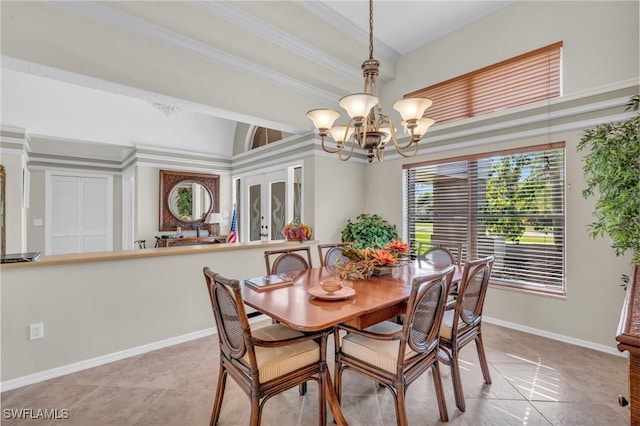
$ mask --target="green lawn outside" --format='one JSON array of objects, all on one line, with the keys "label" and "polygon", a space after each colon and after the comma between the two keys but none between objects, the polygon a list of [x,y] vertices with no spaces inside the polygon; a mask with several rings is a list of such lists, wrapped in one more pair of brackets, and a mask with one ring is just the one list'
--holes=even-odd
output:
[{"label": "green lawn outside", "polygon": [[[554,237],[552,233],[535,232],[532,227],[525,227],[525,234],[520,239],[520,244],[554,244]],[[429,223],[417,223],[414,238],[409,238],[422,242],[429,242],[433,233],[433,224]]]}]

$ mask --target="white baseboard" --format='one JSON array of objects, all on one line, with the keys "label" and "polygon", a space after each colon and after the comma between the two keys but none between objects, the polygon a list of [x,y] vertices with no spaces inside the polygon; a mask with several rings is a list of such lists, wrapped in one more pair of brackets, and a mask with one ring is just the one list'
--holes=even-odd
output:
[{"label": "white baseboard", "polygon": [[[216,326],[206,329],[139,346],[121,351],[93,358],[51,369],[5,381],[0,383],[0,393],[65,375],[91,368],[106,364],[160,349],[208,336],[215,334],[217,331]],[[260,315],[249,319],[250,323],[260,322],[266,318],[262,315]]]},{"label": "white baseboard", "polygon": [[570,337],[540,329],[534,328],[511,322],[495,318],[489,317],[483,315],[482,320],[485,322],[539,336],[591,349],[622,357],[627,357],[627,353],[618,351],[616,347],[611,347],[580,339]]}]

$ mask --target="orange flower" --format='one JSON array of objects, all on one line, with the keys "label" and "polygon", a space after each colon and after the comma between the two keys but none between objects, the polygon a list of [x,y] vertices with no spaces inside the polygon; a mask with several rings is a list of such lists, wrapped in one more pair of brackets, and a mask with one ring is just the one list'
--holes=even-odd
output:
[{"label": "orange flower", "polygon": [[400,240],[393,240],[388,243],[388,244],[386,248],[390,251],[395,252],[399,254],[405,254],[409,252],[409,246],[407,243]]},{"label": "orange flower", "polygon": [[372,252],[370,249],[366,248],[365,248],[357,251],[358,256],[359,258],[364,260],[368,259],[372,256]]},{"label": "orange flower", "polygon": [[396,258],[388,251],[383,249],[379,249],[372,252],[372,257],[375,265],[380,266],[392,266],[396,263]]}]

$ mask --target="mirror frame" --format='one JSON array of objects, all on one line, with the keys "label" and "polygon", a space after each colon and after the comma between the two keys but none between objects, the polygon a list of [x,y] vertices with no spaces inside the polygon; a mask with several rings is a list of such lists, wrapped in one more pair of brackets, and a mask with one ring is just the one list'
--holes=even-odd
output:
[{"label": "mirror frame", "polygon": [[194,228],[197,224],[203,225],[204,218],[193,221],[184,221],[174,215],[169,205],[169,195],[174,187],[178,184],[185,181],[189,181],[198,183],[205,187],[209,193],[211,198],[211,207],[205,214],[210,212],[219,211],[219,175],[163,170],[159,170],[159,231],[175,231],[177,227],[181,227],[186,230]]}]

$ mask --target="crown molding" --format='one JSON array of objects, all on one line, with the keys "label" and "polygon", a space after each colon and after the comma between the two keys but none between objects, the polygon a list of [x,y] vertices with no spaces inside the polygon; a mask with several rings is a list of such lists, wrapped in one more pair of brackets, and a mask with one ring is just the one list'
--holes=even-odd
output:
[{"label": "crown molding", "polygon": [[[353,38],[367,46],[369,43],[369,35],[368,31],[361,29],[355,25],[349,20],[321,2],[302,0],[296,0],[297,3],[320,18],[336,28],[348,34]],[[397,63],[402,55],[397,51],[378,39],[375,39],[375,43],[377,56],[393,63]]]},{"label": "crown molding", "polygon": [[278,72],[269,69],[263,66],[186,36],[116,10],[107,6],[91,1],[84,1],[80,2],[52,2],[51,4],[103,23],[140,36],[185,52],[196,55],[204,59],[221,64],[234,70],[243,72],[263,80],[269,81],[309,96],[329,102],[337,102],[340,96]]},{"label": "crown molding", "polygon": [[190,1],[192,5],[212,15],[223,19],[285,49],[286,49],[348,79],[358,83],[362,83],[362,72],[350,65],[310,45],[299,40],[296,36],[286,32],[250,14],[228,2],[217,1],[212,2]]}]

